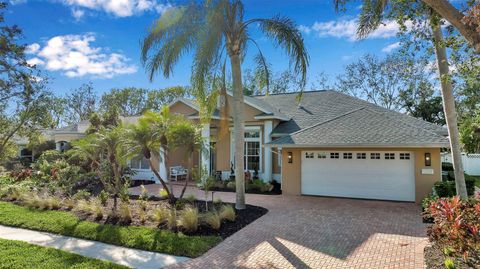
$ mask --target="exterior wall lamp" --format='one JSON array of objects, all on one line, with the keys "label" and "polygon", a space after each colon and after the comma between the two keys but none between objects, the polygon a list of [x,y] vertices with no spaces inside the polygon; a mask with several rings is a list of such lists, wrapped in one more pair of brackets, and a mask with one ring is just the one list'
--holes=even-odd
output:
[{"label": "exterior wall lamp", "polygon": [[431,166],[431,153],[425,153],[425,166],[429,166],[427,167]]},{"label": "exterior wall lamp", "polygon": [[293,155],[291,151],[289,151],[288,154],[288,163],[293,163]]}]

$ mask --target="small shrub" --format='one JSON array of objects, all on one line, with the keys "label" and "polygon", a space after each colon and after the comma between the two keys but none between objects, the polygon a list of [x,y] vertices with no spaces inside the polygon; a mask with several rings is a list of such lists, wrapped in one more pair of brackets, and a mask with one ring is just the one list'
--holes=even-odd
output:
[{"label": "small shrub", "polygon": [[222,220],[235,221],[236,215],[234,208],[230,205],[224,205],[221,209],[219,214],[220,214],[221,221]]},{"label": "small shrub", "polygon": [[170,229],[176,229],[177,227],[177,211],[175,207],[171,207],[171,210],[170,208],[167,220],[167,227]]},{"label": "small shrub", "polygon": [[234,190],[236,189],[236,183],[233,181],[229,182],[228,182],[226,186],[228,190],[229,189]]},{"label": "small shrub", "polygon": [[148,203],[146,202],[148,201],[142,200],[138,200],[137,203],[140,209],[140,210],[145,211],[146,211]]},{"label": "small shrub", "polygon": [[219,205],[223,203],[223,201],[219,198],[218,198],[214,200],[214,204],[215,204]]},{"label": "small shrub", "polygon": [[72,196],[73,199],[78,200],[89,200],[91,196],[91,195],[88,191],[82,190],[80,190]]},{"label": "small shrub", "polygon": [[264,192],[271,192],[273,190],[274,186],[270,183],[266,183],[262,186],[261,191]]},{"label": "small shrub", "polygon": [[185,231],[189,232],[193,232],[197,231],[198,227],[198,210],[192,207],[188,207],[181,211],[181,212],[179,216],[179,221],[178,219],[179,224]]},{"label": "small shrub", "polygon": [[106,206],[109,196],[109,194],[104,190],[103,190],[99,193],[98,197],[100,200],[101,205]]},{"label": "small shrub", "polygon": [[119,197],[121,201],[122,202],[128,204],[130,200],[128,188],[129,188],[129,182],[125,182],[125,183],[122,187],[119,193]]},{"label": "small shrub", "polygon": [[32,209],[36,209],[40,208],[40,206],[41,200],[39,196],[35,194],[32,195],[32,196],[27,199],[26,199],[25,203],[28,208]]},{"label": "small shrub", "polygon": [[168,221],[170,213],[170,212],[167,208],[159,207],[160,208],[156,208],[153,213],[153,220],[160,225]]},{"label": "small shrub", "polygon": [[65,198],[63,202],[67,210],[71,210],[75,207],[76,201],[74,199],[70,198]]},{"label": "small shrub", "polygon": [[10,190],[8,197],[10,200],[14,201],[21,200],[23,198],[24,192],[19,188],[15,186],[13,186]]},{"label": "small shrub", "polygon": [[444,263],[446,268],[449,269],[455,269],[456,267],[453,259],[449,258],[446,258]]},{"label": "small shrub", "polygon": [[100,200],[94,200],[96,201],[92,201],[90,208],[92,214],[96,220],[99,220],[103,218],[103,209]]},{"label": "small shrub", "polygon": [[212,229],[216,230],[220,229],[221,225],[221,219],[218,213],[214,212],[210,212],[212,213],[208,213],[205,217],[205,221]]},{"label": "small shrub", "polygon": [[434,188],[436,193],[439,197],[452,197],[455,193],[455,182],[451,181],[439,181],[441,182],[437,182],[434,184]]},{"label": "small shrub", "polygon": [[178,199],[175,203],[175,208],[178,210],[183,210],[181,209],[185,208],[186,204],[186,200],[184,199]]},{"label": "small shrub", "polygon": [[132,220],[132,216],[131,211],[128,204],[126,203],[121,203],[120,208],[119,214],[119,218],[122,223],[130,223]]},{"label": "small shrub", "polygon": [[445,247],[443,250],[443,252],[445,256],[449,256],[449,257],[453,255],[455,252],[455,250],[450,247]]},{"label": "small shrub", "polygon": [[89,214],[91,213],[91,207],[88,201],[83,199],[77,201],[77,204],[75,208],[78,212],[79,211]]},{"label": "small shrub", "polygon": [[139,187],[141,188],[141,193],[139,197],[140,201],[141,200],[147,201],[149,197],[149,195],[148,191],[143,184]]},{"label": "small shrub", "polygon": [[50,205],[50,209],[57,210],[61,207],[61,201],[58,197],[54,196],[52,197],[50,197],[49,200]]},{"label": "small shrub", "polygon": [[147,214],[146,210],[144,210],[140,209],[139,212],[139,218],[141,223],[144,224],[147,220]]},{"label": "small shrub", "polygon": [[193,204],[196,200],[196,196],[194,194],[190,194],[186,196],[185,199],[185,200],[191,204]]},{"label": "small shrub", "polygon": [[166,198],[168,195],[167,190],[163,189],[162,187],[159,191],[159,196],[162,198]]}]

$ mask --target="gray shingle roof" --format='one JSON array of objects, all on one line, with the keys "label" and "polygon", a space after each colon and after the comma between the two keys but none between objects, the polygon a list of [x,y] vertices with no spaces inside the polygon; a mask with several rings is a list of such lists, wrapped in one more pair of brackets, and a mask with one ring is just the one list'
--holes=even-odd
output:
[{"label": "gray shingle roof", "polygon": [[288,135],[269,143],[269,144],[286,146],[290,145],[301,146],[366,146],[364,147],[373,146],[435,146],[444,147],[448,146],[448,140],[443,136],[426,129],[415,126],[387,113],[378,112],[370,108],[364,107],[343,114],[321,122]]},{"label": "gray shingle roof", "polygon": [[398,112],[392,111],[376,105],[354,97],[335,91],[327,90],[329,91],[320,91],[304,92],[300,106],[298,104],[296,100],[298,94],[294,93],[263,96],[255,96],[254,98],[261,100],[273,107],[279,108],[279,112],[292,119],[291,120],[283,122],[276,126],[271,134],[279,134],[283,135],[295,132],[321,122],[326,121],[353,110],[365,107],[379,113],[387,115],[391,118],[403,121],[415,127],[427,130],[443,135],[447,135],[447,131],[443,127],[409,116]]}]

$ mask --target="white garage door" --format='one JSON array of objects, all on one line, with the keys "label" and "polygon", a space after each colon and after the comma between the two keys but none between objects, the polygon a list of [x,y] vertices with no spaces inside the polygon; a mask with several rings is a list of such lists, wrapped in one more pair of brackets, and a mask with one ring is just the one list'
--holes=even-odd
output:
[{"label": "white garage door", "polygon": [[374,152],[368,151],[302,151],[301,176],[301,188],[302,194],[311,195],[389,200],[406,201],[415,201],[414,158],[413,152],[383,151]]}]

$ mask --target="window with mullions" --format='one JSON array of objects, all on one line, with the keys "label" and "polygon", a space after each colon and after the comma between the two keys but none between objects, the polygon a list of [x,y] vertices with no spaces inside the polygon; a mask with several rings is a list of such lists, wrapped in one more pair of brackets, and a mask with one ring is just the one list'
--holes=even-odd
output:
[{"label": "window with mullions", "polygon": [[357,153],[356,156],[357,159],[366,159],[366,153]]},{"label": "window with mullions", "polygon": [[331,154],[330,152],[330,159],[339,159],[339,153],[332,152]]},{"label": "window with mullions", "polygon": [[130,165],[128,166],[132,169],[150,169],[149,162],[143,155],[138,155],[130,160]]},{"label": "window with mullions", "polygon": [[380,153],[371,153],[370,156],[371,159],[380,159],[381,157],[380,158]]}]

